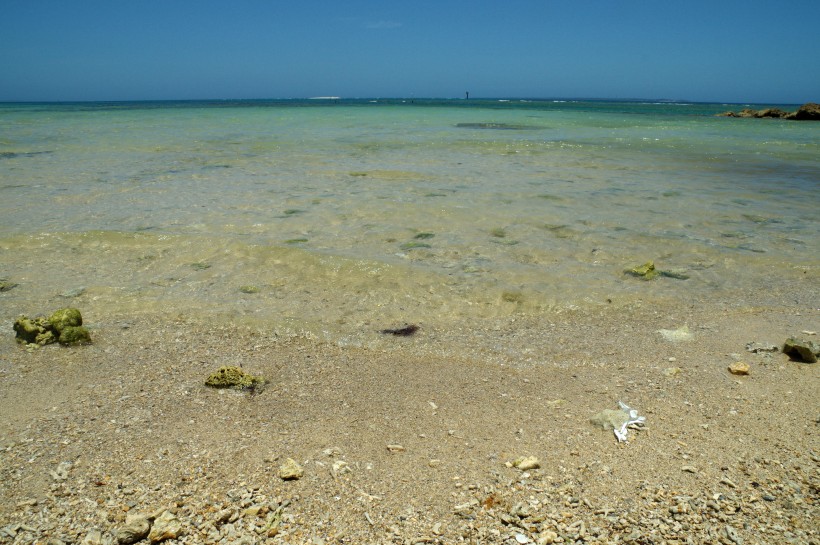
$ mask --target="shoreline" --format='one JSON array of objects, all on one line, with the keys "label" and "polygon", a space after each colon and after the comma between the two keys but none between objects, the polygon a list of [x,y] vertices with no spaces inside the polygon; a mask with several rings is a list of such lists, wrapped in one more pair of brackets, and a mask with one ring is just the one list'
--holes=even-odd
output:
[{"label": "shoreline", "polygon": [[[792,362],[781,353],[746,353],[745,342],[770,342],[817,326],[819,311],[784,309],[685,310],[667,308],[633,315],[575,315],[543,332],[544,359],[527,362],[527,352],[489,357],[439,354],[423,349],[428,331],[375,348],[343,346],[241,326],[140,318],[127,323],[92,324],[93,345],[68,348],[50,346],[27,352],[5,334],[0,349],[5,395],[1,398],[3,466],[0,490],[0,526],[9,542],[111,542],[133,513],[157,517],[166,510],[179,520],[185,533],[166,543],[547,543],[583,539],[589,543],[742,539],[747,544],[817,541],[818,453],[816,402],[818,365]],[[603,409],[615,409],[622,400],[647,417],[646,430],[630,430],[628,444],[589,424],[589,418]],[[205,388],[204,379],[221,365],[236,365],[272,380],[258,395]],[[693,339],[671,343],[657,333],[659,323],[687,324]],[[276,471],[290,457],[304,468],[303,478],[284,482]],[[524,471],[507,465],[526,455],[539,458],[540,468]],[[732,376],[726,367],[739,358],[751,365],[750,376]],[[273,515],[279,516],[278,532],[268,537]]]}]

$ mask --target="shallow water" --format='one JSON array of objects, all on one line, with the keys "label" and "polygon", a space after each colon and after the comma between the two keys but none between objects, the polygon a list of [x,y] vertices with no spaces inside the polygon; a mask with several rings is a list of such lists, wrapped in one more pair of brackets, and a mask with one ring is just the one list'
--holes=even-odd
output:
[{"label": "shallow water", "polygon": [[[20,284],[2,295],[3,318],[46,311],[80,292],[73,304],[94,312],[100,320],[134,312],[225,316],[299,328],[336,338],[411,321],[447,328],[460,324],[477,327],[500,318],[545,316],[571,309],[626,307],[635,303],[818,306],[811,287],[817,288],[820,186],[820,124],[785,121],[715,118],[712,113],[740,107],[705,105],[464,101],[401,103],[291,101],[287,102],[0,105],[0,275]],[[667,277],[647,282],[625,275],[624,270],[648,261],[687,280]]]}]

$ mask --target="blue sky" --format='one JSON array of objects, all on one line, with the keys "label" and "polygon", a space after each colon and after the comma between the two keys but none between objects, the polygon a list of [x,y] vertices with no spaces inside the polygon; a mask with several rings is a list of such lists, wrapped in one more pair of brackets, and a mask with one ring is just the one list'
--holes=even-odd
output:
[{"label": "blue sky", "polygon": [[370,97],[462,97],[467,90],[474,97],[532,97],[663,98],[724,102],[800,103],[820,100],[820,72],[815,64],[820,48],[820,0],[449,0],[402,2],[363,0],[267,0],[0,0],[0,101],[107,100],[226,98],[290,98],[315,96]]}]

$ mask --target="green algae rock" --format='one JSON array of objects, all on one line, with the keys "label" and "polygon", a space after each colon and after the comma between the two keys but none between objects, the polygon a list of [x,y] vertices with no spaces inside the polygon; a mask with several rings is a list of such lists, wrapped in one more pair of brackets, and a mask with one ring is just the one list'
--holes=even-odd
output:
[{"label": "green algae rock", "polygon": [[88,329],[82,326],[65,326],[60,333],[58,338],[59,344],[66,345],[89,344],[91,343],[91,338]]},{"label": "green algae rock", "polygon": [[44,317],[39,317],[31,319],[26,316],[21,316],[13,323],[13,328],[16,333],[16,338],[18,342],[29,344],[45,345],[56,341],[56,337],[54,336],[49,323]]},{"label": "green algae rock", "polygon": [[205,383],[208,387],[219,388],[248,389],[258,389],[264,386],[266,382],[264,378],[252,375],[247,373],[239,367],[231,366],[223,366],[209,376]]},{"label": "green algae rock", "polygon": [[82,317],[80,311],[75,308],[63,308],[54,312],[48,320],[51,326],[57,333],[61,333],[66,327],[73,327],[82,326]]},{"label": "green algae rock", "polygon": [[259,293],[260,289],[256,286],[250,285],[239,286],[239,291],[246,294],[254,294]]},{"label": "green algae rock", "polygon": [[75,308],[65,308],[55,311],[48,319],[42,316],[31,319],[23,315],[15,321],[13,327],[18,342],[43,346],[59,341],[62,345],[91,344],[90,332],[82,324],[81,312]]},{"label": "green algae rock", "polygon": [[654,261],[649,261],[644,264],[640,266],[635,267],[624,272],[633,276],[639,277],[645,280],[651,280],[657,277],[661,273],[655,269]]}]

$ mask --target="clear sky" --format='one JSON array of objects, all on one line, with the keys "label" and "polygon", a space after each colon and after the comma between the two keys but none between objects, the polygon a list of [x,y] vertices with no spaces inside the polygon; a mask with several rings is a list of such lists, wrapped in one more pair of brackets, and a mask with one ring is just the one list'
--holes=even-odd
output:
[{"label": "clear sky", "polygon": [[820,101],[820,29],[820,0],[421,0],[400,2],[363,0],[0,0],[0,101],[118,100],[224,98],[294,98],[315,96],[368,97],[461,97],[469,90],[472,97],[511,97],[661,98],[727,102],[793,103]]}]

